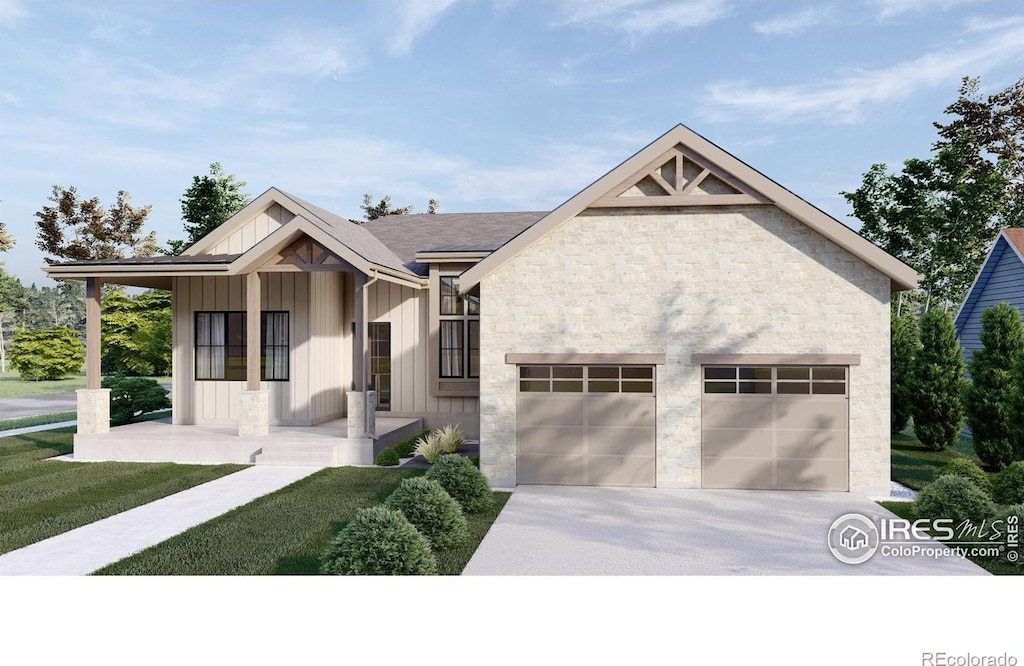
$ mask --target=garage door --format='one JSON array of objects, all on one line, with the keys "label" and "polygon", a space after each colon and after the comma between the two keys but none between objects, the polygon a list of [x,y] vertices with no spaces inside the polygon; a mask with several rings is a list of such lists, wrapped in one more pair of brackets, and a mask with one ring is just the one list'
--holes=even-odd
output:
[{"label": "garage door", "polygon": [[517,404],[517,477],[520,484],[631,486],[653,487],[655,483],[655,375],[653,366],[575,365],[522,365],[518,367],[519,381]]},{"label": "garage door", "polygon": [[706,488],[792,489],[848,491],[848,368],[839,366],[704,366],[702,405],[702,485]]}]

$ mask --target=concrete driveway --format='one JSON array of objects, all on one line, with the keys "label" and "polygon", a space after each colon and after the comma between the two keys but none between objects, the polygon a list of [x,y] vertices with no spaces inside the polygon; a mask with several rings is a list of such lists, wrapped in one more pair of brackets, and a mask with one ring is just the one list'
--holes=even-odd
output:
[{"label": "concrete driveway", "polygon": [[519,486],[464,571],[465,575],[849,575],[985,575],[985,570],[960,557],[884,556],[879,552],[864,564],[850,565],[836,561],[827,546],[827,533],[835,518],[855,511],[871,517],[893,515],[868,499],[844,493],[716,490],[683,490],[539,486]]}]

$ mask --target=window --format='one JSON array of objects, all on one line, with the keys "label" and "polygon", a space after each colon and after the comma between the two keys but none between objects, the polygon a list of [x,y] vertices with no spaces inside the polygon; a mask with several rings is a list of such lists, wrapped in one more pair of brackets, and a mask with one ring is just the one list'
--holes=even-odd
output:
[{"label": "window", "polygon": [[[247,352],[246,347],[247,333],[245,312],[231,311],[227,312],[195,312],[195,380],[246,381]],[[289,312],[261,312],[261,379],[265,381],[287,381],[289,377]]]},{"label": "window", "polygon": [[369,324],[370,364],[370,389],[376,391],[377,411],[390,411],[391,407],[391,345],[390,322],[374,322]]},{"label": "window", "polygon": [[480,303],[479,297],[459,293],[457,281],[454,276],[442,276],[440,280],[439,309],[440,318],[439,339],[439,376],[445,379],[459,378],[472,379],[479,378],[479,344],[480,330],[479,325]]},{"label": "window", "polygon": [[847,392],[847,368],[838,366],[750,367],[744,366],[708,366],[703,369],[704,393],[800,395],[836,395],[845,396]]},{"label": "window", "polygon": [[525,393],[636,393],[654,394],[654,368],[650,366],[555,366],[521,365],[519,369],[519,391]]}]

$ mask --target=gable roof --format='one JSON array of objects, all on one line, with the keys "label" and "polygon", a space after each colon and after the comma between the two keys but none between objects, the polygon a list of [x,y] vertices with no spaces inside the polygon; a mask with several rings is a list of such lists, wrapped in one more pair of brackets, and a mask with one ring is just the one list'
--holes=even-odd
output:
[{"label": "gable roof", "polygon": [[[468,290],[514,257],[569,220],[588,208],[629,203],[613,204],[607,200],[630,179],[657,165],[661,156],[681,144],[685,153],[716,169],[716,177],[744,193],[730,196],[743,197],[746,203],[771,203],[875,268],[890,278],[893,292],[915,287],[919,278],[916,271],[858,234],[848,227],[690,129],[679,124],[583,190],[464,273],[460,278],[460,288]],[[682,196],[668,196],[665,205],[684,205]]]},{"label": "gable roof", "polygon": [[1024,228],[1004,228],[997,236],[991,247],[954,320],[956,333],[958,337],[962,335],[963,330],[983,293],[988,281],[1007,252],[1014,253],[1024,269]]},{"label": "gable roof", "polygon": [[419,253],[447,251],[452,252],[465,252],[476,251],[488,253],[497,249],[545,216],[547,212],[498,212],[494,213],[459,213],[396,215],[386,216],[360,225],[396,254],[408,269],[420,275],[427,275],[429,265],[415,261],[415,255]]}]

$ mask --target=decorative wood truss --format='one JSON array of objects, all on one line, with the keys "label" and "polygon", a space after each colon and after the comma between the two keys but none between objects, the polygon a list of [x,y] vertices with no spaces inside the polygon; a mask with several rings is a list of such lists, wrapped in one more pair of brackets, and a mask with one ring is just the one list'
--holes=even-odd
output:
[{"label": "decorative wood truss", "polygon": [[769,199],[680,143],[657,158],[591,205],[592,208],[615,207],[687,206],[759,204],[770,204]]},{"label": "decorative wood truss", "polygon": [[301,270],[308,271],[353,270],[352,265],[316,241],[305,235],[291,244],[280,252],[281,258],[277,265],[287,265],[294,266]]}]

